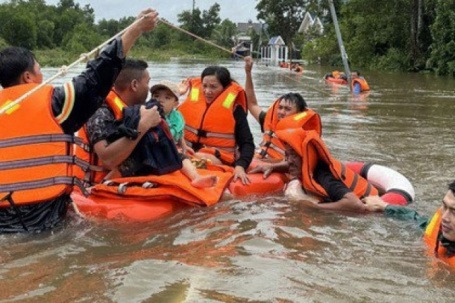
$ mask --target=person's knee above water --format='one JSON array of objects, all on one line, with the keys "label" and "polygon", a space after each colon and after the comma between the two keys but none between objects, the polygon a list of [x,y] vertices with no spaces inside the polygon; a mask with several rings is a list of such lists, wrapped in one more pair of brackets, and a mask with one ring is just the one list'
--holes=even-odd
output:
[{"label": "person's knee above water", "polygon": [[364,199],[367,208],[371,211],[382,211],[387,216],[409,221],[415,221],[424,232],[424,239],[432,254],[455,267],[455,180],[448,185],[448,190],[442,200],[442,204],[431,218],[419,214],[414,210],[408,207],[391,205],[384,201],[378,196],[371,196]]},{"label": "person's knee above water", "polygon": [[[111,87],[124,62],[124,57],[140,35],[155,28],[158,13],[150,9],[142,12],[138,21],[126,30],[122,37],[115,40],[103,50],[98,58],[89,62],[85,71],[63,86],[54,87],[50,85],[44,86],[28,96],[20,103],[0,115],[0,151],[2,155],[0,164],[8,164],[8,168],[1,171],[0,178],[0,232],[42,231],[60,225],[64,218],[71,200],[70,195],[75,179],[71,173],[74,167],[72,144],[75,140],[73,133],[80,128],[101,104]],[[9,47],[0,51],[0,84],[4,87],[0,92],[0,108],[6,108],[12,101],[22,97],[33,89],[37,89],[43,78],[39,65],[33,53],[23,48]]]},{"label": "person's knee above water", "polygon": [[308,130],[314,130],[321,134],[322,130],[320,115],[308,108],[307,104],[303,97],[297,93],[288,93],[280,97],[265,111],[259,106],[254,89],[252,74],[253,61],[251,57],[245,57],[245,68],[246,76],[245,89],[248,101],[248,109],[253,116],[260,125],[263,136],[262,142],[260,144],[260,149],[256,154],[256,158],[263,159],[284,160],[284,145],[276,138],[275,131],[290,128],[302,128]]},{"label": "person's knee above water", "polygon": [[179,110],[185,118],[185,126],[184,137],[187,143],[195,152],[195,157],[202,157],[210,159],[215,164],[222,164],[234,166],[234,181],[240,179],[245,184],[249,182],[245,171],[250,164],[254,153],[254,141],[248,123],[246,115],[246,99],[244,89],[232,79],[229,70],[220,66],[211,66],[204,69],[200,77],[189,80],[190,90],[186,99],[180,106]]}]

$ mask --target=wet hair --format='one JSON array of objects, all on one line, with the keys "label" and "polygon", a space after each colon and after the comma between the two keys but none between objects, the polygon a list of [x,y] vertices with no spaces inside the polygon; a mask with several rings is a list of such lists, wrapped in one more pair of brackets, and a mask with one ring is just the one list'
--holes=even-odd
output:
[{"label": "wet hair", "polygon": [[21,47],[9,47],[0,51],[0,84],[5,88],[20,84],[20,78],[23,73],[27,71],[33,72],[34,66],[36,61],[35,56],[32,52],[25,48]]},{"label": "wet hair", "polygon": [[114,84],[115,88],[119,91],[123,91],[128,88],[128,87],[133,80],[141,80],[144,76],[144,71],[148,68],[148,64],[142,60],[131,59],[127,59]]},{"label": "wet hair", "polygon": [[361,75],[359,71],[357,70],[353,70],[355,71],[351,71],[351,74],[354,73],[358,76],[360,76]]},{"label": "wet hair", "polygon": [[292,104],[295,104],[297,111],[297,112],[301,112],[307,109],[307,104],[303,97],[298,93],[288,93],[284,95],[283,95],[279,98],[280,102],[281,100],[285,100]]},{"label": "wet hair", "polygon": [[201,75],[201,81],[204,77],[209,76],[215,76],[224,88],[228,87],[232,82],[233,80],[228,69],[224,67],[220,66],[209,66],[204,69]]},{"label": "wet hair", "polygon": [[450,190],[455,196],[455,180],[453,181],[449,184],[448,185],[448,190]]}]

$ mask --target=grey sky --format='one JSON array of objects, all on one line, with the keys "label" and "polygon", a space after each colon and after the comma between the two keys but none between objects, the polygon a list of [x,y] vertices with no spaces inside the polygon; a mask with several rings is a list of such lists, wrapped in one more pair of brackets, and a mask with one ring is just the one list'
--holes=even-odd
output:
[{"label": "grey sky", "polygon": [[[143,9],[149,7],[153,7],[159,12],[160,16],[174,23],[177,23],[177,15],[184,10],[192,10],[193,0],[152,0],[148,1],[144,0],[73,0],[83,6],[89,3],[95,11],[96,20],[104,19],[118,19],[127,16],[135,16]],[[255,8],[257,4],[257,0],[195,0],[195,6],[203,11],[207,9],[216,2],[221,5],[220,16],[222,20],[228,18],[235,23],[240,22],[246,22],[250,19],[256,22],[256,18],[257,12]],[[58,4],[59,0],[46,0],[46,3],[55,5]]]}]

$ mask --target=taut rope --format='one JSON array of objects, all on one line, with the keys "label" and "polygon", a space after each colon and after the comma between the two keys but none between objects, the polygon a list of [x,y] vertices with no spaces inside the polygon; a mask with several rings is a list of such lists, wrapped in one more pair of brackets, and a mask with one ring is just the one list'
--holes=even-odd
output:
[{"label": "taut rope", "polygon": [[88,53],[81,54],[80,58],[67,66],[62,66],[56,74],[32,89],[14,101],[7,104],[0,108],[0,115],[4,114],[8,110],[19,104],[23,101],[28,97],[43,87],[53,81],[57,78],[66,74],[68,70],[72,68],[76,65],[87,60],[92,55],[97,53],[105,46],[110,42],[120,36],[130,28],[136,23],[146,16],[138,19],[130,25],[121,31],[98,46]]}]

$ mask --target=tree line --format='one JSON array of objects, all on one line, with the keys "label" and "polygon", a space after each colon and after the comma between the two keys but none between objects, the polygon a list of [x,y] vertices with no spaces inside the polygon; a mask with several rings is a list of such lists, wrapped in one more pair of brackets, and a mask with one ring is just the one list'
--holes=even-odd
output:
[{"label": "tree line", "polygon": [[[373,69],[411,71],[431,70],[440,75],[455,75],[455,0],[383,0],[379,1],[359,0],[334,0],[344,44],[351,63],[357,67]],[[93,48],[106,39],[116,34],[134,21],[134,16],[118,19],[103,19],[96,23],[94,11],[90,5],[81,6],[73,0],[62,0],[56,5],[47,5],[44,0],[12,0],[0,5],[0,19],[2,23],[0,30],[0,48],[9,45],[18,45],[34,50],[58,50],[73,55],[81,54]],[[291,49],[300,49],[303,58],[311,62],[320,62],[325,64],[340,65],[341,59],[332,19],[329,12],[329,0],[257,0],[255,16],[266,25],[262,33],[258,33],[251,28],[248,33],[252,38],[255,47],[260,44],[266,45],[268,40],[272,36],[280,35]],[[214,3],[207,11],[196,8],[178,13],[178,26],[200,37],[230,50],[236,44],[233,38],[237,33],[237,25],[228,19],[221,20],[219,13],[221,8],[218,3]],[[218,56],[229,57],[229,54],[200,41],[163,23],[159,23],[154,31],[141,37],[136,47],[144,53],[161,50],[184,54],[199,54],[203,56]],[[325,31],[321,35],[316,28],[304,33],[297,32],[306,11],[322,19]]]}]

